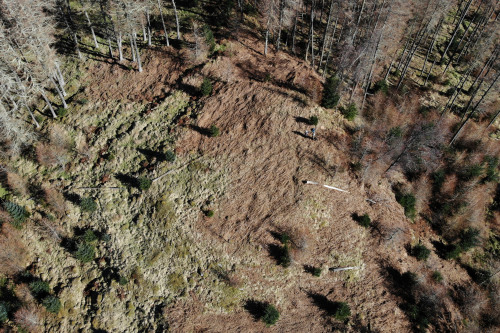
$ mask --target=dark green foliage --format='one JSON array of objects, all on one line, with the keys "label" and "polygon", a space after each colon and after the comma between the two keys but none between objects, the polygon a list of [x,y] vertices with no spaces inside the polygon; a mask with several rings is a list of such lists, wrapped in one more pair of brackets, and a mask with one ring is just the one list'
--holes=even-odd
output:
[{"label": "dark green foliage", "polygon": [[435,191],[439,191],[442,186],[443,185],[445,180],[446,174],[444,170],[439,170],[437,171],[436,171],[431,174],[433,189]]},{"label": "dark green foliage", "polygon": [[138,185],[138,186],[140,190],[144,191],[148,190],[151,186],[152,184],[152,180],[145,177],[141,177],[137,179]]},{"label": "dark green foliage", "polygon": [[365,214],[359,217],[358,223],[362,226],[366,228],[370,227],[371,223],[371,220],[368,214],[365,213]]},{"label": "dark green foliage", "polygon": [[176,158],[176,156],[174,152],[170,150],[166,150],[168,151],[165,154],[165,160],[168,162],[174,162]]},{"label": "dark green foliage", "polygon": [[418,275],[412,272],[408,271],[401,275],[401,284],[410,291],[418,284]]},{"label": "dark green foliage", "polygon": [[403,132],[401,128],[402,127],[397,126],[396,127],[392,127],[388,132],[386,138],[389,144],[393,144],[396,141],[403,136]]},{"label": "dark green foliage", "polygon": [[213,87],[211,82],[210,79],[206,78],[204,78],[202,83],[200,87],[200,92],[201,92],[203,96],[208,96],[212,94]]},{"label": "dark green foliage", "polygon": [[414,246],[411,251],[412,255],[416,257],[419,260],[427,260],[431,252],[430,250],[423,245],[422,244],[418,244]]},{"label": "dark green foliage", "polygon": [[203,28],[203,33],[205,36],[205,40],[207,43],[208,47],[208,51],[211,53],[216,49],[214,48],[218,45],[215,42],[214,34],[208,25],[205,25]]},{"label": "dark green foliage", "polygon": [[80,209],[85,212],[94,212],[97,208],[97,203],[91,198],[82,198],[80,201]]},{"label": "dark green foliage", "polygon": [[322,270],[322,269],[318,267],[314,267],[312,271],[313,276],[318,277],[320,277]]},{"label": "dark green foliage", "polygon": [[127,284],[128,283],[128,279],[125,277],[121,275],[120,276],[118,282],[119,284],[123,286]]},{"label": "dark green foliage", "polygon": [[405,193],[407,194],[400,194],[396,196],[396,198],[398,202],[404,209],[405,215],[409,218],[413,220],[416,216],[416,210],[415,206],[416,202],[416,199],[414,195],[410,193]]},{"label": "dark green foliage", "polygon": [[271,82],[272,80],[272,75],[270,73],[266,73],[265,77],[264,78],[264,82]]},{"label": "dark green foliage", "polygon": [[272,305],[270,304],[265,305],[264,314],[262,317],[263,322],[268,326],[274,325],[278,320],[280,316],[280,314],[278,310]]},{"label": "dark green foliage", "polygon": [[215,125],[211,125],[211,127],[209,129],[209,136],[211,137],[215,137],[219,136],[220,132],[219,128]]},{"label": "dark green foliage", "polygon": [[480,233],[478,229],[474,228],[470,228],[461,232],[460,239],[461,237],[460,243],[460,247],[464,250],[462,251],[467,251],[472,248],[479,245],[480,241],[479,236]]},{"label": "dark green foliage", "polygon": [[76,258],[84,263],[91,262],[95,257],[95,248],[93,245],[86,243],[79,243],[75,255]]},{"label": "dark green foliage", "polygon": [[3,301],[0,301],[0,323],[4,322],[8,320],[9,304]]},{"label": "dark green foliage", "polygon": [[376,82],[374,88],[375,92],[381,91],[382,92],[385,94],[389,93],[388,92],[388,85],[387,81],[382,79]]},{"label": "dark green foliage", "polygon": [[445,254],[445,259],[451,260],[449,259],[454,259],[458,258],[463,251],[463,250],[459,244],[453,244],[455,245],[451,245],[447,250]]},{"label": "dark green foliage", "polygon": [[65,107],[59,107],[56,112],[56,113],[58,117],[62,117],[66,116],[69,111],[70,110],[63,108]]},{"label": "dark green foliage", "polygon": [[81,105],[85,105],[88,104],[88,99],[84,98],[77,101],[77,103]]},{"label": "dark green foliage", "polygon": [[43,305],[47,310],[48,311],[52,313],[57,313],[59,312],[61,307],[61,303],[59,299],[56,296],[50,295],[44,298],[42,303]]},{"label": "dark green foliage", "polygon": [[8,201],[4,201],[2,204],[4,208],[9,214],[12,218],[12,223],[15,228],[20,229],[21,229],[23,224],[29,216],[29,214],[24,207],[18,205],[12,202]]},{"label": "dark green foliage", "polygon": [[432,275],[433,280],[437,282],[441,282],[443,281],[443,277],[441,273],[438,271],[434,271]]},{"label": "dark green foliage", "polygon": [[340,96],[337,91],[339,83],[339,79],[335,76],[331,76],[333,77],[328,78],[324,86],[322,104],[323,107],[328,108],[334,108],[338,103],[340,99]]},{"label": "dark green foliage", "polygon": [[207,210],[205,213],[206,216],[209,217],[213,217],[214,215],[214,211],[212,210]]},{"label": "dark green foliage", "polygon": [[317,116],[311,116],[309,119],[309,125],[316,126],[318,125],[318,122],[319,120]]},{"label": "dark green foliage", "polygon": [[45,296],[45,295],[49,294],[50,291],[50,287],[47,281],[37,280],[35,281],[34,281],[29,284],[29,288],[33,296],[37,298]]},{"label": "dark green foliage", "polygon": [[449,88],[448,88],[445,93],[445,96],[449,97],[453,95],[454,94],[456,89],[453,87]]},{"label": "dark green foliage", "polygon": [[100,238],[100,240],[101,240],[106,243],[111,241],[111,235],[107,233],[103,233]]},{"label": "dark green foliage", "polygon": [[353,103],[350,104],[346,107],[348,108],[342,108],[342,113],[347,120],[352,121],[355,119],[358,114],[358,111],[356,105]]},{"label": "dark green foliage", "polygon": [[281,254],[279,261],[280,265],[284,267],[285,268],[289,267],[291,264],[292,260],[289,247],[288,244],[286,244],[282,247]]},{"label": "dark green foliage", "polygon": [[285,245],[289,244],[290,240],[290,237],[288,233],[285,232],[280,235],[280,241]]},{"label": "dark green foliage", "polygon": [[85,243],[90,243],[98,239],[98,238],[92,230],[88,229],[89,230],[86,230],[83,236],[83,239]]},{"label": "dark green foliage", "polygon": [[484,179],[482,180],[485,182],[498,182],[499,180],[499,175],[497,170],[499,163],[499,158],[495,156],[486,156],[484,159],[486,163],[486,175]]},{"label": "dark green foliage", "polygon": [[474,179],[480,176],[482,172],[482,166],[479,164],[473,164],[464,168],[459,171],[459,177],[463,180],[469,181]]},{"label": "dark green foliage", "polygon": [[344,302],[335,302],[335,311],[333,315],[337,320],[344,321],[350,317],[351,315],[351,313],[350,308],[348,304]]}]

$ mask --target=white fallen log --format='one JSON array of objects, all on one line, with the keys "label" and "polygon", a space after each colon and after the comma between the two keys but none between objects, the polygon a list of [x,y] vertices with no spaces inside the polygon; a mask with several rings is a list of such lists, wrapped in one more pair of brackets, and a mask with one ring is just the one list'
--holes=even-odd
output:
[{"label": "white fallen log", "polygon": [[353,266],[351,267],[346,267],[340,268],[342,267],[336,268],[330,268],[329,270],[333,272],[344,271],[348,270],[359,269],[360,267]]},{"label": "white fallen log", "polygon": [[[342,192],[349,193],[348,191],[335,187],[327,185],[322,185],[320,186],[322,186],[326,188],[331,189]],[[306,181],[305,184],[316,185],[321,185],[318,183],[313,181]]]}]

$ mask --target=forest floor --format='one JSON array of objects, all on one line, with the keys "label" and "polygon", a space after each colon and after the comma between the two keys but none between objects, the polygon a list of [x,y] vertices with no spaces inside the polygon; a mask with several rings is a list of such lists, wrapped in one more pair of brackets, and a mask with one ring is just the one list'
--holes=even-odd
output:
[{"label": "forest floor", "polygon": [[[350,169],[349,130],[353,125],[344,120],[340,112],[319,108],[322,79],[303,62],[285,53],[262,56],[262,44],[249,36],[236,41],[227,41],[224,53],[200,65],[180,65],[183,52],[172,48],[146,51],[144,55],[144,73],[139,73],[116,63],[89,61],[82,79],[85,84],[75,88],[72,109],[56,129],[74,138],[78,154],[66,169],[38,167],[20,160],[17,167],[32,181],[58,186],[81,197],[92,196],[99,200],[99,211],[88,216],[71,204],[60,230],[71,238],[76,228],[89,227],[107,232],[112,239],[99,247],[99,259],[89,264],[79,264],[67,251],[32,231],[22,237],[38,240],[27,245],[39,259],[35,271],[59,287],[64,310],[47,325],[47,330],[59,331],[71,328],[136,332],[167,327],[173,332],[322,332],[345,328],[349,331],[407,332],[412,327],[401,306],[402,300],[397,291],[397,275],[408,271],[419,272],[419,278],[433,285],[431,274],[438,269],[445,280],[434,287],[437,292],[445,294],[457,286],[470,283],[469,275],[454,261],[443,261],[434,253],[423,263],[408,255],[408,246],[421,242],[431,249],[437,237],[424,221],[413,222],[405,217],[403,209],[395,200],[392,184],[406,181],[397,171],[388,179],[375,179],[366,186]],[[267,329],[252,309],[252,301],[266,301],[275,305],[282,315],[275,326]],[[287,269],[278,264],[281,245],[278,234],[289,233],[294,243],[292,265]],[[144,193],[132,186],[117,190],[103,188],[124,186],[130,177],[144,176],[153,179],[170,170],[176,171],[156,181]],[[330,316],[331,302],[348,302],[353,316],[346,325]],[[107,265],[127,276],[130,281],[125,287],[105,278]],[[311,127],[305,120],[313,115],[320,117],[316,142],[302,134]],[[211,97],[201,97],[197,91],[204,77],[210,77],[215,86]],[[367,213],[374,224],[369,228],[361,227],[353,217]],[[167,148],[175,151],[178,159],[170,164],[158,158]],[[339,187],[348,194],[304,183],[308,180]],[[220,128],[220,136],[213,138],[205,132],[213,123]],[[332,273],[328,268],[354,266],[360,269]],[[323,268],[320,278],[311,275],[310,266]],[[457,312],[451,311],[443,321],[453,322]],[[216,212],[212,218],[203,214],[208,208]],[[96,190],[85,190],[81,187],[100,187]],[[46,125],[48,133],[56,127]]]}]

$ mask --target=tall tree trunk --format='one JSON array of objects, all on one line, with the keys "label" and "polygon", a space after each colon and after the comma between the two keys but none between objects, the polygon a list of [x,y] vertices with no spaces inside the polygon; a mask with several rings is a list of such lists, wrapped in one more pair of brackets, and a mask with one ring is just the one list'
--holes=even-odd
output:
[{"label": "tall tree trunk", "polygon": [[466,7],[463,12],[460,19],[455,28],[450,40],[441,57],[440,63],[441,62],[442,62],[444,57],[446,54],[449,48],[452,44],[454,40],[464,19],[468,11],[473,0],[469,0],[469,1],[466,6]]},{"label": "tall tree trunk", "polygon": [[143,42],[146,43],[147,41],[147,35],[145,25],[143,21],[142,20],[141,18],[141,25],[143,36]]},{"label": "tall tree trunk", "polygon": [[284,0],[279,0],[279,18],[278,29],[278,33],[276,41],[276,49],[278,53],[280,50],[281,37],[282,29],[284,14],[284,9],[285,7]]},{"label": "tall tree trunk", "polygon": [[173,6],[175,17],[176,23],[177,35],[177,39],[179,40],[181,39],[180,26],[178,14],[176,7],[175,1],[173,0],[171,1]]},{"label": "tall tree trunk", "polygon": [[119,60],[120,62],[124,60],[123,53],[123,48],[122,33],[118,31],[117,42],[119,53]]},{"label": "tall tree trunk", "polygon": [[57,116],[54,110],[50,101],[47,97],[45,93],[41,89],[41,94],[47,105],[54,119],[58,117]]},{"label": "tall tree trunk", "polygon": [[134,42],[135,38],[133,36],[134,34],[132,33],[128,36],[130,36],[130,46],[132,57],[133,62],[136,62],[136,57],[135,46]]},{"label": "tall tree trunk", "polygon": [[25,107],[26,107],[31,117],[37,128],[40,128],[40,125],[36,119],[33,113],[27,104],[25,102]]},{"label": "tall tree trunk", "polygon": [[295,17],[293,29],[292,38],[292,46],[291,50],[294,55],[295,53],[296,35],[298,19],[298,14],[299,13],[295,12]]},{"label": "tall tree trunk", "polygon": [[441,28],[442,20],[440,20],[440,21],[436,27],[436,29],[430,46],[427,51],[423,66],[422,67],[420,76],[423,76],[424,70],[430,54],[432,51],[434,47],[440,28]]},{"label": "tall tree trunk", "polygon": [[111,40],[110,38],[106,39],[108,40],[108,45],[110,58],[113,59],[113,50]]},{"label": "tall tree trunk", "polygon": [[167,31],[163,15],[162,11],[162,7],[160,1],[161,0],[157,0],[159,10],[162,23],[164,31],[164,33],[166,41],[166,45],[169,46],[170,46],[168,35],[168,31]]},{"label": "tall tree trunk", "polygon": [[147,9],[146,13],[147,23],[148,42],[148,46],[152,46],[152,37],[151,26],[149,12]]},{"label": "tall tree trunk", "polygon": [[91,30],[94,43],[95,48],[98,49],[98,45],[94,29],[89,17],[89,16],[86,10],[84,8],[84,13],[86,17],[90,30]]},{"label": "tall tree trunk", "polygon": [[54,85],[56,90],[57,91],[63,105],[63,108],[67,109],[67,105],[63,95],[57,83],[51,75],[50,79]]},{"label": "tall tree trunk", "polygon": [[356,36],[359,29],[359,24],[361,20],[363,12],[365,6],[366,0],[363,0],[362,3],[360,11],[356,25],[352,40],[353,40],[353,45],[355,44]]},{"label": "tall tree trunk", "polygon": [[134,43],[133,47],[135,47],[135,51],[137,58],[138,67],[138,71],[141,72],[143,71],[142,66],[141,58],[140,57],[140,53],[138,48],[136,39],[133,39],[133,43]]},{"label": "tall tree trunk", "polygon": [[327,24],[324,31],[322,44],[319,62],[318,65],[318,70],[319,70],[323,61],[324,53],[327,42],[327,37],[331,21],[332,14],[333,10],[334,0],[331,0],[329,12],[327,19]]},{"label": "tall tree trunk", "polygon": [[452,138],[449,144],[450,145],[452,145],[459,135],[467,123],[472,117],[477,109],[477,108],[491,89],[493,87],[500,76],[500,72],[499,71],[493,81],[485,92],[480,99],[476,104],[467,117],[462,123],[461,125]]},{"label": "tall tree trunk", "polygon": [[[422,30],[421,31],[417,33],[416,39],[413,47],[409,54],[407,62],[400,77],[397,87],[397,89],[399,89],[403,81],[414,55],[417,50],[421,40],[425,34],[425,30],[429,23],[429,21],[426,26],[422,28]],[[420,33],[420,38],[419,36]]]},{"label": "tall tree trunk", "polygon": [[78,41],[76,33],[73,33],[73,37],[78,57],[80,60],[84,58],[83,57],[81,53],[79,48]]},{"label": "tall tree trunk", "polygon": [[460,95],[465,84],[468,78],[474,67],[475,66],[470,66],[470,67],[465,74],[465,75],[462,76],[460,81],[456,85],[453,93],[450,97],[442,112],[441,113],[441,117],[445,113],[449,106],[451,109],[456,99]]},{"label": "tall tree trunk", "polygon": [[424,83],[424,86],[426,86],[433,69],[437,61],[437,57],[436,57],[433,62],[429,71],[426,77],[426,79]]}]

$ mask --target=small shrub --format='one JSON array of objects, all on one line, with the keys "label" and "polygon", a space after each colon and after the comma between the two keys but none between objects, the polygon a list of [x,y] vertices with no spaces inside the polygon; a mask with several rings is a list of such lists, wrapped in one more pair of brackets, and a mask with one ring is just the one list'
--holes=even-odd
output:
[{"label": "small shrub", "polygon": [[459,173],[460,178],[464,180],[469,181],[474,179],[480,176],[482,172],[483,167],[479,164],[472,164],[462,169]]},{"label": "small shrub", "polygon": [[59,312],[61,307],[61,303],[59,299],[56,296],[50,295],[44,298],[42,303],[43,305],[47,310],[48,311],[52,313],[57,313]]},{"label": "small shrub", "polygon": [[59,107],[56,112],[57,116],[59,117],[63,117],[67,115],[69,111],[70,110],[63,108],[65,107]]},{"label": "small shrub", "polygon": [[0,301],[0,323],[4,322],[8,320],[9,304],[3,301]]},{"label": "small shrub", "polygon": [[280,240],[282,244],[286,245],[289,244],[290,240],[290,235],[288,233],[284,232],[280,235]]},{"label": "small shrub", "polygon": [[348,304],[344,302],[336,302],[335,305],[335,311],[333,315],[335,318],[336,319],[340,321],[344,321],[348,318],[350,317],[351,313],[350,308]]},{"label": "small shrub", "polygon": [[414,256],[419,260],[427,260],[431,252],[430,250],[423,245],[422,244],[418,244],[414,246],[411,251],[413,256]]},{"label": "small shrub", "polygon": [[434,191],[439,191],[445,182],[446,174],[444,170],[440,170],[433,172],[431,175],[432,183]]},{"label": "small shrub", "polygon": [[402,127],[397,126],[396,127],[392,127],[388,132],[386,138],[386,140],[390,143],[394,142],[395,141],[403,136],[403,132],[401,128]]},{"label": "small shrub", "polygon": [[323,107],[328,108],[330,109],[336,107],[340,99],[340,96],[337,91],[339,83],[339,79],[335,76],[331,76],[333,77],[328,78],[324,86],[322,104]]},{"label": "small shrub", "polygon": [[78,245],[76,253],[75,251],[75,256],[76,258],[84,263],[91,262],[95,257],[95,249],[93,245],[86,243],[82,243],[78,244]]},{"label": "small shrub", "polygon": [[91,243],[99,238],[97,236],[92,230],[88,229],[89,230],[86,230],[83,236],[83,241],[86,243]]},{"label": "small shrub", "polygon": [[454,244],[449,247],[445,254],[445,259],[447,259],[449,260],[458,258],[463,251],[463,250],[459,244]]},{"label": "small shrub", "polygon": [[38,298],[47,295],[50,291],[50,287],[47,281],[36,280],[38,281],[31,282],[29,285],[29,288],[33,296]]},{"label": "small shrub", "polygon": [[405,193],[407,194],[399,194],[396,198],[398,202],[404,209],[405,216],[406,216],[412,220],[415,219],[416,215],[416,209],[415,207],[416,203],[416,199],[414,195],[410,193]]},{"label": "small shrub", "polygon": [[478,246],[480,242],[479,236],[480,232],[478,229],[474,228],[470,228],[461,232],[460,239],[461,237],[460,243],[460,247],[461,247],[463,251],[467,251],[472,248]]},{"label": "small shrub", "polygon": [[128,283],[128,279],[125,277],[121,275],[120,276],[118,282],[119,284],[123,286],[127,284]]},{"label": "small shrub", "polygon": [[80,209],[85,212],[94,212],[97,208],[97,203],[91,198],[82,198],[80,201]]},{"label": "small shrub", "polygon": [[499,180],[499,175],[497,171],[497,170],[499,163],[499,158],[494,156],[486,156],[485,159],[486,165],[487,163],[486,170],[486,175],[484,179],[483,178],[483,182],[498,182]]},{"label": "small shrub", "polygon": [[266,73],[265,77],[264,78],[264,82],[270,82],[272,79],[272,75],[270,73]]},{"label": "small shrub", "polygon": [[167,152],[165,154],[165,159],[167,162],[171,162],[171,163],[175,161],[176,157],[175,153],[171,150],[167,150]]},{"label": "small shrub", "polygon": [[412,272],[408,271],[401,275],[401,285],[408,289],[410,292],[418,283],[418,275]]},{"label": "small shrub", "polygon": [[290,251],[288,244],[286,244],[282,247],[281,254],[281,255],[279,259],[280,265],[284,267],[285,268],[289,267],[291,265],[292,259]]},{"label": "small shrub", "polygon": [[358,111],[356,105],[353,103],[350,104],[346,107],[348,108],[342,109],[342,113],[347,120],[352,121],[355,119],[358,114]]},{"label": "small shrub", "polygon": [[371,224],[371,220],[368,214],[365,213],[365,214],[359,217],[358,222],[360,225],[366,228],[369,228]]},{"label": "small shrub", "polygon": [[29,216],[29,214],[24,207],[18,205],[12,202],[8,201],[4,201],[2,204],[5,210],[8,212],[12,219],[11,224],[17,229],[21,229],[23,224]]},{"label": "small shrub", "polygon": [[77,101],[79,103],[77,104],[84,105],[88,104],[88,100],[87,98],[83,98]]},{"label": "small shrub", "polygon": [[317,126],[318,124],[319,119],[318,118],[317,116],[311,116],[309,119],[309,125],[313,126]]},{"label": "small shrub", "polygon": [[207,210],[205,213],[206,216],[209,217],[209,218],[214,216],[214,211],[212,210]]},{"label": "small shrub", "polygon": [[215,137],[219,136],[220,132],[219,128],[215,125],[211,125],[211,127],[209,129],[209,136],[211,137]]},{"label": "small shrub", "polygon": [[208,25],[205,25],[203,28],[203,32],[205,36],[205,40],[207,44],[209,47],[209,52],[211,53],[215,50],[216,46],[216,43],[213,32],[212,31]]},{"label": "small shrub", "polygon": [[318,267],[314,267],[312,271],[312,275],[316,277],[320,277],[321,275],[322,269]]},{"label": "small shrub", "polygon": [[138,186],[140,190],[144,191],[148,190],[151,186],[152,184],[152,180],[145,177],[141,177],[137,179],[138,183]]},{"label": "small shrub", "polygon": [[432,275],[432,279],[437,282],[439,283],[443,281],[443,277],[441,273],[438,271],[434,271]]},{"label": "small shrub", "polygon": [[389,93],[388,92],[388,85],[387,81],[382,79],[376,82],[374,88],[375,92],[381,91],[382,92],[385,94]]},{"label": "small shrub", "polygon": [[270,304],[265,305],[264,314],[262,317],[263,322],[269,327],[270,326],[275,324],[278,320],[280,316],[280,314],[278,310],[272,305]]},{"label": "small shrub", "polygon": [[203,96],[208,96],[212,94],[213,87],[211,82],[210,79],[206,78],[205,77],[200,87],[200,90]]}]

